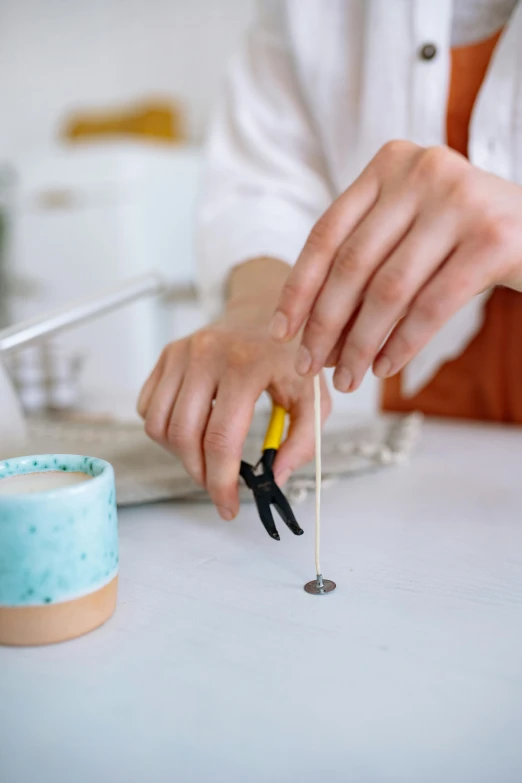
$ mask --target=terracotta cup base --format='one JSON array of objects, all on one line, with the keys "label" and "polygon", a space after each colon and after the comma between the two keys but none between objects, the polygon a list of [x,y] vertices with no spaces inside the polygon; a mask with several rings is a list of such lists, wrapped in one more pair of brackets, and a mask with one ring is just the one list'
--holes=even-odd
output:
[{"label": "terracotta cup base", "polygon": [[116,576],[112,581],[97,591],[70,601],[42,606],[0,606],[0,644],[18,646],[30,646],[50,644],[72,639],[94,630],[108,620],[114,612],[116,606],[118,577]]}]

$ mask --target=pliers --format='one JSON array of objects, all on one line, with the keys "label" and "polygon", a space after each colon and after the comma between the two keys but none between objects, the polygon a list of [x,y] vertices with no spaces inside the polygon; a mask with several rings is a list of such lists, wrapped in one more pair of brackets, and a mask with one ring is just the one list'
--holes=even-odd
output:
[{"label": "pliers", "polygon": [[[274,506],[282,519],[295,535],[302,535],[304,531],[300,527],[285,496],[275,481],[273,471],[274,461],[283,436],[286,412],[283,407],[273,404],[270,422],[266,433],[261,457],[257,464],[253,466],[241,460],[240,474],[246,484],[253,492],[260,518],[268,534],[275,540],[281,540],[275,525],[270,505]],[[257,473],[259,467],[263,469]]]}]

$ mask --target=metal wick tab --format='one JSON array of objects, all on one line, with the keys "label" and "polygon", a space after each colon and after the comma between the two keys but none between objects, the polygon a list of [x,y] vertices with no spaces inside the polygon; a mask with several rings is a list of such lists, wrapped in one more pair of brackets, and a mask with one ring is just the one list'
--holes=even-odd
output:
[{"label": "metal wick tab", "polygon": [[303,589],[308,593],[314,595],[324,595],[336,589],[336,583],[331,580],[323,579],[322,574],[317,574],[316,579],[305,584]]}]

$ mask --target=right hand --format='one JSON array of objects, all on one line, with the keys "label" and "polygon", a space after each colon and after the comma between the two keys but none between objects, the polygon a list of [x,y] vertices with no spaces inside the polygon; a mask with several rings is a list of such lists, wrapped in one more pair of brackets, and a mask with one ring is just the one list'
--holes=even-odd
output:
[{"label": "right hand", "polygon": [[[137,410],[145,422],[145,430],[152,439],[180,458],[190,476],[201,486],[207,489],[222,518],[231,521],[239,510],[238,479],[243,446],[252,421],[255,403],[263,391],[267,390],[273,401],[283,406],[290,415],[289,435],[279,449],[274,468],[276,481],[282,485],[294,470],[314,457],[313,378],[301,378],[294,369],[298,340],[283,345],[274,343],[269,334],[269,323],[277,297],[272,291],[269,304],[259,295],[230,302],[221,319],[190,336],[167,346],[142,391]],[[322,378],[322,406],[323,422],[330,410],[331,403],[326,384]]]}]

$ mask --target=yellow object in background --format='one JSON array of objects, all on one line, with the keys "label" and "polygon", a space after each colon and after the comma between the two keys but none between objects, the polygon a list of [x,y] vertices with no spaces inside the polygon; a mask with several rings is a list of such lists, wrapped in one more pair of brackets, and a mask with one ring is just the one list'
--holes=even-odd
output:
[{"label": "yellow object in background", "polygon": [[280,446],[284,430],[286,413],[285,409],[280,405],[274,404],[272,410],[271,418],[269,424],[265,437],[265,440],[263,446],[263,451],[270,449],[277,450]]},{"label": "yellow object in background", "polygon": [[170,143],[178,143],[185,140],[182,114],[180,108],[166,101],[147,101],[124,109],[95,112],[79,112],[71,115],[67,121],[61,135],[67,140],[74,142],[81,142],[90,140],[94,138],[122,136],[158,139]]}]

